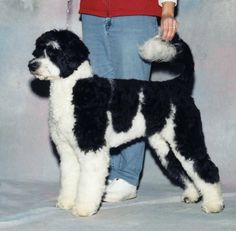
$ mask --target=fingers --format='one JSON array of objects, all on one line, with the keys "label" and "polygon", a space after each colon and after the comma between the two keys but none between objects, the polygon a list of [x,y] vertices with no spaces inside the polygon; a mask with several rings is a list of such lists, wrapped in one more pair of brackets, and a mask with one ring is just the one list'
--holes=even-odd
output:
[{"label": "fingers", "polygon": [[162,39],[168,41],[172,40],[174,36],[177,31],[177,22],[175,18],[171,17],[162,17],[161,22],[161,35]]}]

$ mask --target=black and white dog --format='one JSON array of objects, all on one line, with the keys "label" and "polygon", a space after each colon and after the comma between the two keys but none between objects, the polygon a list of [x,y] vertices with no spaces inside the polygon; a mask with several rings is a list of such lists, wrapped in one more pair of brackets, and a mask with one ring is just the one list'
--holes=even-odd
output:
[{"label": "black and white dog", "polygon": [[72,209],[73,215],[90,216],[98,211],[105,189],[105,180],[108,174],[109,162],[109,151],[112,147],[116,147],[142,137],[146,139],[171,177],[184,186],[183,200],[188,203],[198,201],[201,195],[203,199],[202,209],[208,213],[220,212],[224,207],[219,180],[218,169],[210,159],[206,149],[199,110],[197,108],[191,95],[194,73],[194,65],[191,52],[187,44],[177,36],[170,43],[163,41],[157,37],[151,39],[144,44],[140,50],[141,57],[151,61],[167,62],[180,67],[181,72],[177,78],[161,82],[151,82],[135,80],[120,80],[116,79],[110,80],[94,76],[88,59],[89,51],[76,34],[66,30],[54,30],[45,33],[36,40],[36,48],[33,52],[34,58],[29,63],[30,72],[37,78],[43,80],[50,80],[50,98],[49,121],[50,133],[60,155],[61,181],[61,188],[57,205],[64,209]]}]

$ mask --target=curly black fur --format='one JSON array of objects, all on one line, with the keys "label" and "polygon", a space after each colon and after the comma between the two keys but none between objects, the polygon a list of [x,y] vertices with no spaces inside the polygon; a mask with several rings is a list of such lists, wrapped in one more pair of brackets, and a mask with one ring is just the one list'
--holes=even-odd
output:
[{"label": "curly black fur", "polygon": [[105,145],[105,138],[104,138],[108,120],[106,114],[110,98],[111,92],[111,87],[107,79],[99,78],[95,77],[92,78],[81,80],[76,83],[73,89],[73,95],[74,115],[76,120],[73,131],[78,141],[79,147],[86,152],[91,150],[95,151]]}]

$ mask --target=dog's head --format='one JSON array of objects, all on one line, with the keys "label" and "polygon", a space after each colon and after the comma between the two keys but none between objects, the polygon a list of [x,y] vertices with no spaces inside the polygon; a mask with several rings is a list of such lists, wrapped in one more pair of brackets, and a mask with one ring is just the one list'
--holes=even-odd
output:
[{"label": "dog's head", "polygon": [[28,66],[31,73],[37,78],[44,80],[52,80],[61,78],[65,78],[71,75],[80,65],[82,63],[88,59],[89,52],[87,48],[77,35],[70,31],[66,30],[53,30],[45,33],[40,36],[36,41],[36,48],[32,53],[34,57],[29,63]]}]

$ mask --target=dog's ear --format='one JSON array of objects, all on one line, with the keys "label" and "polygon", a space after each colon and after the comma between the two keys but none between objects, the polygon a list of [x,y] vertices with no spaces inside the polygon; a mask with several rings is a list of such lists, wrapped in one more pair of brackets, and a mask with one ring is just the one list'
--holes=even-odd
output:
[{"label": "dog's ear", "polygon": [[79,39],[78,44],[78,49],[79,47],[78,53],[81,59],[87,60],[89,55],[89,51],[88,49],[83,42]]},{"label": "dog's ear", "polygon": [[67,64],[69,67],[69,68],[74,70],[78,68],[84,61],[88,60],[89,56],[89,51],[85,44],[82,41],[77,35],[72,32],[68,31],[64,31],[64,33],[62,33],[62,36],[66,36],[64,38],[65,40],[61,43],[63,54],[63,59],[67,59]]},{"label": "dog's ear", "polygon": [[70,38],[70,43],[68,44],[70,49],[70,53],[73,54],[75,59],[81,63],[84,61],[88,60],[89,52],[88,48],[85,45],[78,36],[74,35],[77,37],[75,37],[71,39]]}]

